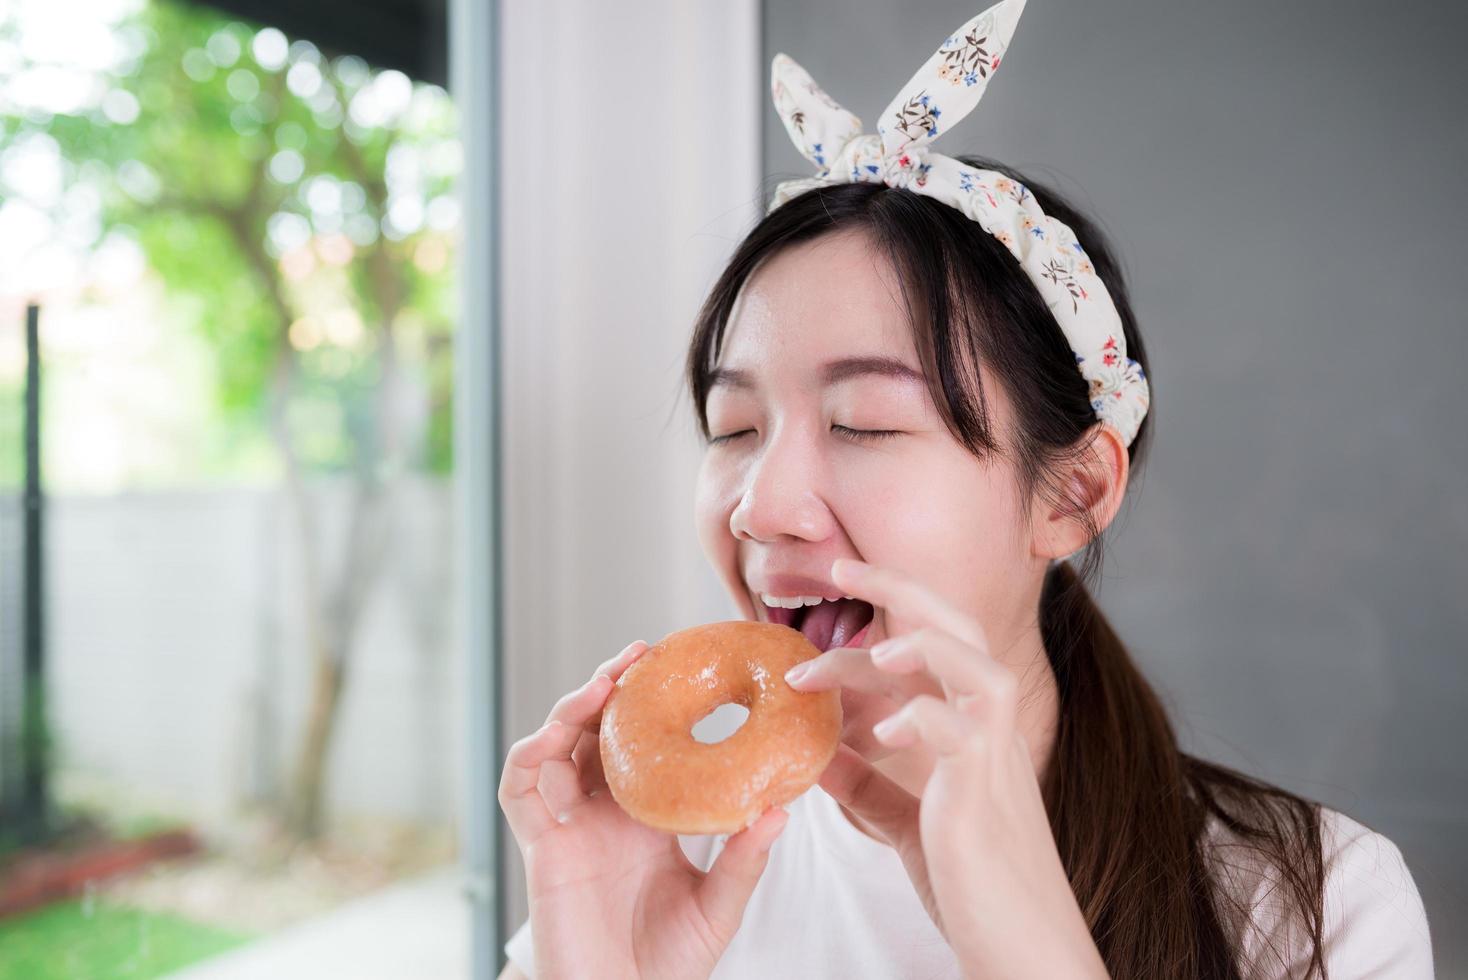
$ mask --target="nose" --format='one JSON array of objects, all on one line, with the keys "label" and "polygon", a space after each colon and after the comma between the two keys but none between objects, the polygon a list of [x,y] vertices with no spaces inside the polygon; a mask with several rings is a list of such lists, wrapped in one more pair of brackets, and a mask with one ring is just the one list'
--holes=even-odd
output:
[{"label": "nose", "polygon": [[772,435],[763,450],[748,466],[740,498],[730,517],[730,529],[736,539],[772,542],[787,537],[819,542],[833,531],[834,520],[821,491],[822,469],[818,455],[795,431],[787,428]]}]

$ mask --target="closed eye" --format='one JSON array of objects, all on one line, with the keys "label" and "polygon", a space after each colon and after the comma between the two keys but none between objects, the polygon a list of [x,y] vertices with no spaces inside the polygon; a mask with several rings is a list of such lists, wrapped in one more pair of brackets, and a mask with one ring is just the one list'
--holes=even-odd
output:
[{"label": "closed eye", "polygon": [[722,444],[755,430],[742,430],[737,432],[709,438],[707,443],[710,445]]},{"label": "closed eye", "polygon": [[[874,442],[904,434],[901,430],[859,430],[840,425],[833,425],[832,429],[843,434],[844,438],[860,442]],[[711,445],[726,443],[740,436],[753,432],[752,428],[711,438],[707,441]]]},{"label": "closed eye", "polygon": [[832,429],[844,433],[846,438],[858,441],[877,441],[904,434],[899,430],[858,430],[839,425],[833,425]]}]

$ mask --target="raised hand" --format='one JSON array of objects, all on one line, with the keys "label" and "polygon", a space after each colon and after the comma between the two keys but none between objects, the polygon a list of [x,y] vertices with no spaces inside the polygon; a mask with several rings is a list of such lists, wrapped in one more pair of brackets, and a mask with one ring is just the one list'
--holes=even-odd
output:
[{"label": "raised hand", "polygon": [[738,928],[746,904],[767,862],[769,849],[785,824],[786,811],[773,808],[747,829],[731,836],[707,874],[688,861],[675,835],[653,830],[629,818],[612,798],[601,770],[598,740],[601,712],[617,678],[649,647],[639,640],[599,666],[589,682],[558,700],[540,729],[515,743],[507,754],[498,797],[525,861],[537,980],[571,977],[706,978]]},{"label": "raised hand", "polygon": [[1019,685],[1014,673],[991,657],[982,624],[919,582],[893,571],[842,558],[833,565],[832,576],[838,587],[887,611],[888,620],[919,624],[913,631],[886,639],[871,649],[845,648],[829,651],[786,677],[800,691],[847,687],[886,698],[895,708],[866,732],[844,736],[853,743],[865,735],[890,750],[923,747],[934,759],[931,774],[917,797],[877,770],[849,745],[843,745],[821,780],[822,787],[896,849],[924,905],[970,975],[992,978],[1108,976],[1070,886],[1051,832],[1030,748],[1017,725]]}]

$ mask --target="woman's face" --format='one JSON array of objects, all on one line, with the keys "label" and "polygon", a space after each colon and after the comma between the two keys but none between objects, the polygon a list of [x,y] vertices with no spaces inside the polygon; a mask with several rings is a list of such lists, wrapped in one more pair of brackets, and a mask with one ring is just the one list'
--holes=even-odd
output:
[{"label": "woman's face", "polygon": [[[717,367],[739,383],[716,381],[707,399],[711,437],[733,436],[706,449],[697,484],[696,519],[702,547],[747,620],[774,621],[761,595],[841,595],[829,576],[833,559],[851,557],[906,573],[980,620],[995,657],[1003,661],[1006,645],[1034,631],[1038,594],[1049,556],[1032,554],[1012,469],[1006,460],[980,461],[958,442],[941,420],[924,385],[895,274],[860,234],[843,231],[788,249],[769,260],[748,279],[730,319]],[[848,743],[871,758],[884,751],[862,734],[885,708],[868,696],[844,691]],[[878,609],[860,646],[917,628]],[[986,393],[1001,433],[1007,431],[1010,405],[996,383]],[[853,358],[885,361],[911,371],[911,377],[865,370]],[[870,441],[846,430],[896,430],[895,436]]]}]

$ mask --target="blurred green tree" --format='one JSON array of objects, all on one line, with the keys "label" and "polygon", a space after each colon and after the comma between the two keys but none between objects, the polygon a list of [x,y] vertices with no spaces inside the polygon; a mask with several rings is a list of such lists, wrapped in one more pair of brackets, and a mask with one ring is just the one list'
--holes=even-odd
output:
[{"label": "blurred green tree", "polygon": [[[393,490],[406,472],[450,470],[452,274],[457,225],[454,183],[460,160],[454,109],[445,92],[392,71],[374,71],[355,56],[328,58],[310,43],[226,18],[204,6],[154,0],[115,26],[124,57],[101,77],[104,90],[92,106],[76,113],[14,112],[0,120],[0,142],[44,132],[59,145],[67,183],[91,182],[101,195],[102,232],[129,236],[217,354],[219,405],[227,415],[267,430],[280,461],[304,569],[300,598],[312,656],[314,689],[289,780],[278,801],[286,826],[304,838],[323,830],[323,794],[333,730],[346,686],[366,596],[385,560]],[[320,509],[306,478],[323,472],[349,476],[352,490],[342,554],[324,554]]]}]

